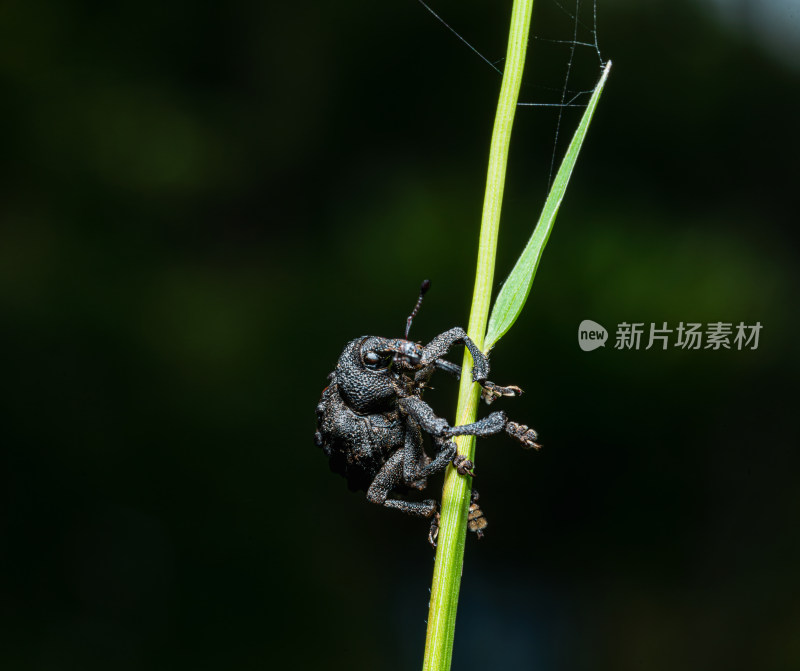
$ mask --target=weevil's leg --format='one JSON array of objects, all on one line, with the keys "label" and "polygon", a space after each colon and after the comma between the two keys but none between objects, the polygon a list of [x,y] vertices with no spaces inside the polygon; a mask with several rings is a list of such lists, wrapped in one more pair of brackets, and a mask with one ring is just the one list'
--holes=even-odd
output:
[{"label": "weevil's leg", "polygon": [[408,501],[396,499],[387,499],[383,505],[389,508],[393,508],[410,515],[428,518],[436,511],[436,503],[433,499],[428,499],[420,502],[416,501]]},{"label": "weevil's leg", "polygon": [[[488,380],[481,382],[482,390],[481,395],[485,402],[489,405],[502,396],[507,396],[514,397],[522,395],[523,391],[520,387],[513,385],[502,387]],[[434,363],[435,367],[452,375],[457,379],[460,379],[462,367],[443,359],[437,359]],[[430,372],[427,372],[426,382],[430,376]]]},{"label": "weevil's leg", "polygon": [[415,386],[421,389],[427,387],[429,381],[435,369],[435,365],[429,364],[415,372],[414,378]]},{"label": "weevil's leg", "polygon": [[459,435],[467,435],[486,436],[495,434],[503,430],[508,422],[506,415],[501,411],[494,412],[478,421],[470,424],[454,427],[450,426],[447,420],[436,415],[428,404],[419,398],[413,396],[400,399],[399,404],[401,410],[415,420],[423,430],[435,437],[448,438]]},{"label": "weevil's leg", "polygon": [[416,427],[416,431],[409,430],[406,435],[406,439],[403,468],[404,484],[412,486],[421,490],[425,488],[427,478],[445,469],[449,463],[453,463],[460,475],[474,475],[471,469],[475,466],[470,460],[457,453],[457,445],[452,441],[447,439],[434,437],[434,441],[439,449],[433,461],[425,454],[421,445],[421,437],[418,424],[413,418],[409,416],[409,424]]},{"label": "weevil's leg", "polygon": [[[478,489],[473,489],[469,504],[469,511],[467,514],[467,528],[478,537],[479,541],[483,536],[483,531],[490,525],[477,502],[479,498]],[[437,507],[436,511],[431,519],[431,527],[428,533],[428,542],[434,547],[436,547],[436,540],[439,536],[439,520],[441,516]]]},{"label": "weevil's leg", "polygon": [[488,359],[477,347],[462,328],[454,327],[433,339],[423,350],[421,361],[422,365],[430,364],[444,356],[453,344],[463,343],[470,352],[473,359],[472,379],[476,382],[481,382],[487,379],[489,371],[489,364]]},{"label": "weevil's leg", "polygon": [[436,504],[434,500],[430,499],[421,502],[397,500],[387,498],[392,489],[401,482],[403,470],[403,450],[399,450],[391,456],[378,473],[367,491],[367,499],[371,502],[387,507],[397,509],[407,514],[424,517],[430,517],[436,509]]},{"label": "weevil's leg", "polygon": [[[426,477],[421,477],[417,476],[414,480],[404,483],[408,486],[416,489],[420,491],[424,490],[427,486],[427,481]],[[421,459],[419,464],[420,470],[425,469],[432,460],[423,449]]]},{"label": "weevil's leg", "polygon": [[445,371],[453,375],[456,379],[460,379],[461,371],[461,367],[448,361],[441,359],[437,359],[416,371],[414,378],[415,383],[418,387],[423,388],[427,386],[432,375],[437,368]]},{"label": "weevil's leg", "polygon": [[423,477],[428,477],[445,469],[449,463],[453,463],[460,475],[474,475],[471,470],[474,466],[472,462],[465,457],[457,453],[457,446],[453,441],[446,439],[433,437],[439,449],[438,455],[419,473]]},{"label": "weevil's leg", "polygon": [[470,475],[471,477],[475,477],[474,468],[474,463],[464,455],[456,454],[452,461],[453,465],[460,475]]},{"label": "weevil's leg", "polygon": [[446,461],[443,456],[443,464],[442,468],[444,468],[448,462],[452,462],[457,471],[461,475],[468,475],[475,477],[473,470],[475,464],[465,456],[458,454],[455,442],[447,438],[440,438],[434,437],[433,439],[440,451],[440,455],[446,455]]},{"label": "weevil's leg", "polygon": [[448,373],[454,376],[458,380],[460,380],[461,372],[461,366],[455,364],[443,359],[438,359],[434,361],[435,367]]},{"label": "weevil's leg", "polygon": [[457,455],[457,449],[455,443],[449,442],[438,453],[434,458],[421,472],[421,476],[426,478],[439,472],[445,469],[453,460]]},{"label": "weevil's leg", "polygon": [[437,545],[438,532],[439,534],[440,519],[439,506],[437,505],[434,513],[432,517],[429,531],[428,540],[430,545],[435,549]]},{"label": "weevil's leg", "polygon": [[452,443],[452,449],[446,449],[444,455],[441,450],[432,461],[425,453],[422,444],[422,438],[418,424],[413,418],[409,417],[403,450],[403,484],[422,490],[427,486],[427,477],[443,470],[456,454],[456,445]]},{"label": "weevil's leg", "polygon": [[[471,498],[468,513],[467,524],[468,530],[476,534],[479,540],[482,538],[488,523],[480,507],[477,503],[479,496],[477,490],[473,489],[471,494]],[[440,515],[437,504],[437,508],[432,518],[429,533],[428,540],[432,547],[436,547],[440,524]]]},{"label": "weevil's leg", "polygon": [[407,424],[404,439],[404,443],[401,450],[402,454],[402,478],[404,484],[408,484],[426,477],[421,472],[423,468],[425,459],[422,444],[422,438],[418,424],[413,418],[409,418]]},{"label": "weevil's leg", "polygon": [[[406,434],[406,440],[403,450],[403,476],[406,483],[424,479],[445,469],[451,461],[461,475],[473,475],[474,463],[457,453],[457,446],[448,436],[442,437],[436,432],[451,430],[445,419],[436,416],[428,405],[416,396],[400,400],[401,407],[405,409],[408,415],[409,428]],[[434,440],[439,450],[435,458],[427,464],[422,466],[424,455],[421,445],[420,427],[434,436]]]},{"label": "weevil's leg", "polygon": [[448,438],[461,435],[472,435],[483,437],[496,434],[503,430],[523,444],[527,448],[539,448],[536,432],[528,427],[508,420],[506,414],[502,411],[497,411],[473,423],[454,427],[450,426],[445,419],[438,417],[426,403],[417,397],[407,397],[399,401],[401,410],[415,419],[423,430],[436,437]]},{"label": "weevil's leg", "polygon": [[[414,419],[424,431],[436,437],[449,437],[453,435],[462,435],[452,433],[453,429],[445,419],[437,416],[429,405],[419,398],[415,396],[399,399],[398,404],[401,410],[407,415]],[[495,433],[502,429],[502,424],[505,420],[504,413],[494,412],[489,417],[501,416],[501,424]]]},{"label": "weevil's leg", "polygon": [[531,449],[540,449],[541,445],[537,443],[538,435],[536,431],[524,425],[508,420],[504,412],[497,411],[471,424],[453,427],[448,434],[453,436],[462,435],[474,435],[480,437],[496,434],[502,430],[521,443],[524,448]]},{"label": "weevil's leg", "polygon": [[507,396],[514,397],[522,395],[523,391],[520,387],[512,385],[506,387],[502,387],[488,380],[482,383],[482,390],[481,395],[487,405],[489,405],[502,396]]},{"label": "weevil's leg", "polygon": [[477,503],[479,496],[477,490],[473,489],[472,492],[468,515],[468,530],[477,534],[478,539],[482,538],[486,527],[488,526],[488,522],[485,517],[480,507]]},{"label": "weevil's leg", "polygon": [[509,421],[506,426],[505,429],[508,434],[520,442],[521,442],[523,447],[529,449],[539,449],[543,446],[536,442],[538,439],[538,435],[536,431],[525,425]]},{"label": "weevil's leg", "polygon": [[446,435],[450,436],[471,435],[479,437],[483,437],[496,434],[505,429],[508,423],[507,417],[504,411],[496,411],[491,413],[487,416],[469,424],[451,427],[447,430]]}]

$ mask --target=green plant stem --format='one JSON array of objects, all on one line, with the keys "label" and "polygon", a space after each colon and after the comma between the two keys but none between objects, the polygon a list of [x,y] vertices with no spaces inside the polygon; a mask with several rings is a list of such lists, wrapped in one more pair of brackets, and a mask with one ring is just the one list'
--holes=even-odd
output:
[{"label": "green plant stem", "polygon": [[[491,298],[501,209],[511,134],[525,61],[533,0],[515,0],[513,5],[507,54],[491,142],[486,189],[482,216],[475,284],[467,333],[479,348],[483,347]],[[450,669],[466,532],[466,525],[471,489],[470,478],[459,476],[452,466],[447,468],[442,498],[439,539],[433,576],[424,662],[424,671],[446,671]],[[475,421],[480,386],[471,382],[472,358],[465,349],[456,418],[458,426]],[[456,438],[460,453],[474,460],[474,436]]]}]

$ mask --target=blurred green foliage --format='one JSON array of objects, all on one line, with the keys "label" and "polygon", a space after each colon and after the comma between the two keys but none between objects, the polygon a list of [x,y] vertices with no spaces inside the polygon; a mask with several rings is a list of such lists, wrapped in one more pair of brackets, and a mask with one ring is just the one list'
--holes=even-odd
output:
[{"label": "blurred green foliage", "polygon": [[[4,669],[342,668],[415,669],[421,662],[432,557],[423,525],[352,496],[313,444],[313,407],[345,341],[362,333],[399,334],[423,276],[434,283],[412,334],[423,340],[467,319],[489,134],[499,77],[415,4],[330,4],[65,3],[36,0],[0,8],[0,74],[3,84],[0,222],[0,336],[5,354],[0,565],[1,665]],[[539,429],[546,450],[525,455],[500,439],[479,442],[477,483],[491,527],[484,542],[468,545],[454,660],[456,669],[792,669],[800,664],[798,452],[795,426],[797,251],[798,70],[789,71],[688,3],[600,3],[600,46],[616,64],[526,309],[493,355],[495,377],[529,392],[506,409]],[[617,322],[741,321],[765,325],[757,352],[578,350],[576,325],[587,317],[613,330]],[[528,237],[546,191],[557,112],[536,108],[519,110],[496,271],[503,278]],[[481,7],[439,6],[446,18],[492,60],[502,54],[509,2]],[[564,82],[565,49],[542,41],[533,44],[525,100],[543,100]],[[542,1],[533,22],[539,37],[570,37],[556,6]],[[444,379],[427,399],[452,416],[456,385]],[[576,63],[575,85],[594,84],[597,63],[589,58]],[[568,138],[576,116],[565,114],[560,139]]]}]

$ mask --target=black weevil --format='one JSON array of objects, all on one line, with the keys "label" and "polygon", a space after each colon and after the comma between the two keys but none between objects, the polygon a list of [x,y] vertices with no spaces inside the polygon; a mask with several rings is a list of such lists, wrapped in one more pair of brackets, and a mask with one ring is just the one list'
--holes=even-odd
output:
[{"label": "black weevil", "polygon": [[[331,469],[347,478],[349,487],[354,490],[364,489],[369,501],[413,515],[429,518],[433,516],[429,540],[434,546],[438,529],[438,507],[435,500],[414,501],[389,497],[394,492],[403,495],[411,489],[424,490],[428,477],[444,469],[451,461],[460,475],[473,475],[473,463],[458,453],[453,437],[461,435],[487,436],[504,431],[528,448],[539,448],[536,432],[528,427],[508,420],[504,412],[497,411],[471,424],[452,427],[422,400],[422,394],[435,370],[440,369],[459,378],[462,368],[443,358],[453,344],[464,344],[473,358],[472,380],[482,385],[482,398],[489,404],[501,396],[517,396],[523,392],[516,386],[501,387],[487,380],[489,369],[488,359],[460,327],[455,327],[436,337],[424,347],[407,339],[411,324],[430,285],[426,279],[422,284],[418,301],[407,321],[404,340],[364,335],[351,341],[345,347],[316,408],[317,426],[315,441],[329,458]],[[480,538],[487,523],[476,502],[477,492],[473,492],[468,525]],[[423,449],[422,430],[431,435],[438,452],[432,460]]]}]

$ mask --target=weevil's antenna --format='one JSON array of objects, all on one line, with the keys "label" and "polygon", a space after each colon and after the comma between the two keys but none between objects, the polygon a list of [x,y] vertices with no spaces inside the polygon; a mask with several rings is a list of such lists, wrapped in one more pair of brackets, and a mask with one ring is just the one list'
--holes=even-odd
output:
[{"label": "weevil's antenna", "polygon": [[407,340],[411,325],[414,317],[416,316],[421,305],[425,294],[430,288],[431,284],[430,280],[427,279],[422,282],[418,299],[416,304],[411,314],[407,319],[405,334],[405,339]]}]

